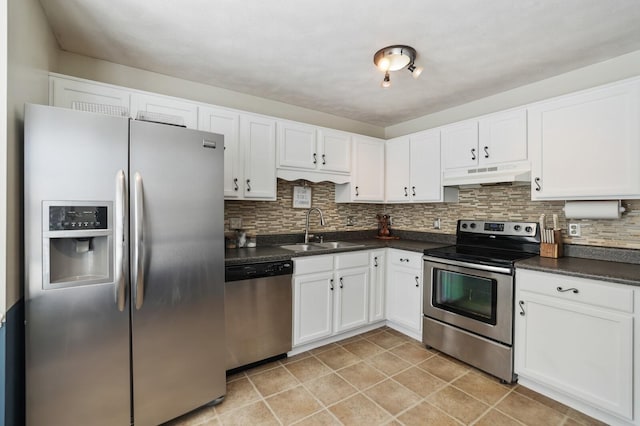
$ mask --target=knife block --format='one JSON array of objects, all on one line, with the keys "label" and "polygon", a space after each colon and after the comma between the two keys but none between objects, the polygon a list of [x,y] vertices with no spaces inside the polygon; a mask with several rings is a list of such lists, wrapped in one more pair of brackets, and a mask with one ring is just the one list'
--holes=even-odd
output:
[{"label": "knife block", "polygon": [[543,257],[554,258],[558,258],[563,256],[563,251],[562,234],[561,230],[554,230],[554,239],[557,243],[540,243],[540,256]]}]

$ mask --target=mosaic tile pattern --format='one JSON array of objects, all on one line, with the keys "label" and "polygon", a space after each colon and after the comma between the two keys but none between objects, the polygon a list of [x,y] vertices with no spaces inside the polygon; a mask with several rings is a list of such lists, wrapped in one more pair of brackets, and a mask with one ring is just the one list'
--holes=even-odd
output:
[{"label": "mosaic tile pattern", "polygon": [[[312,232],[345,231],[373,229],[377,227],[376,214],[386,212],[393,217],[393,229],[421,231],[448,234],[455,234],[456,221],[461,218],[525,221],[537,221],[541,212],[550,217],[553,213],[558,214],[561,228],[566,231],[567,223],[563,211],[564,201],[536,202],[530,201],[530,186],[493,186],[477,188],[465,188],[460,190],[458,203],[402,204],[359,204],[353,203],[335,204],[335,184],[326,182],[308,184],[312,189],[312,206],[322,208],[327,226],[321,227],[316,213],[312,213],[311,228]],[[242,217],[244,230],[259,234],[304,233],[306,209],[292,209],[293,186],[302,185],[302,181],[290,182],[278,179],[277,202],[225,201],[225,221],[230,217]],[[623,204],[627,210],[619,220],[580,220],[572,219],[572,223],[581,223],[581,237],[570,237],[563,231],[564,243],[583,245],[640,249],[640,200],[624,200]],[[441,230],[433,230],[433,221],[437,218],[441,219]],[[346,226],[348,216],[354,217],[354,226]]]}]

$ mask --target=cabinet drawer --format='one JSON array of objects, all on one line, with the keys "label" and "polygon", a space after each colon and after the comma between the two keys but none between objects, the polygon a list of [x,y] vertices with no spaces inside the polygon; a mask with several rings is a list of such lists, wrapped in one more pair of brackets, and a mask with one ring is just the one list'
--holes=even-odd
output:
[{"label": "cabinet drawer", "polygon": [[300,275],[304,274],[328,271],[333,271],[334,265],[333,261],[334,259],[334,255],[323,255],[319,256],[312,256],[301,258],[293,258],[294,266],[294,275]]},{"label": "cabinet drawer", "polygon": [[622,285],[613,284],[602,281],[568,276],[564,275],[516,269],[516,282],[518,289],[551,296],[571,301],[632,313],[634,312],[633,299],[633,289]]},{"label": "cabinet drawer", "polygon": [[412,268],[418,269],[422,269],[422,259],[423,255],[421,253],[404,251],[405,250],[391,250],[389,256],[391,264]]},{"label": "cabinet drawer", "polygon": [[335,265],[336,269],[342,269],[347,268],[369,266],[369,252],[365,251],[359,251],[352,253],[340,254],[335,256]]}]

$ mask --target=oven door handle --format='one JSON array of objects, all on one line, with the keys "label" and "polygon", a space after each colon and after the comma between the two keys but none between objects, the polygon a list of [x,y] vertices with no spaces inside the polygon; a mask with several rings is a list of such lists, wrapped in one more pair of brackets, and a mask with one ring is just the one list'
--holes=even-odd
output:
[{"label": "oven door handle", "polygon": [[500,273],[510,275],[513,271],[509,268],[472,263],[470,262],[466,262],[447,259],[443,259],[435,257],[429,256],[424,256],[423,260],[438,263],[445,265],[450,265],[491,272]]}]

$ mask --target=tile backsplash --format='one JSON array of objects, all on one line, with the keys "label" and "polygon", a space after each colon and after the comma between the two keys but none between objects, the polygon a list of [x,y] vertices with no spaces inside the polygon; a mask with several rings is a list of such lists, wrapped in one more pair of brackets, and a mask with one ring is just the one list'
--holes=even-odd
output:
[{"label": "tile backsplash", "polygon": [[[376,214],[385,212],[391,215],[393,222],[392,229],[412,230],[439,233],[455,234],[456,221],[461,218],[521,221],[537,221],[541,213],[545,213],[549,219],[553,213],[558,214],[565,242],[572,244],[640,249],[640,200],[624,200],[623,205],[627,210],[619,220],[570,220],[581,225],[581,237],[570,237],[566,235],[567,223],[563,213],[564,201],[543,202],[530,200],[530,186],[492,186],[460,189],[459,203],[391,204],[335,204],[335,184],[326,182],[308,184],[312,189],[312,207],[318,207],[323,211],[326,222],[325,228],[320,226],[317,213],[311,213],[311,228],[313,232],[375,229],[377,225]],[[304,233],[306,209],[292,209],[293,187],[302,185],[302,181],[290,182],[279,179],[277,185],[277,202],[225,201],[225,223],[227,227],[229,218],[242,217],[244,230],[258,234]],[[434,219],[440,219],[441,227],[438,231],[433,228]],[[353,226],[347,226],[347,217],[353,217]]]}]

